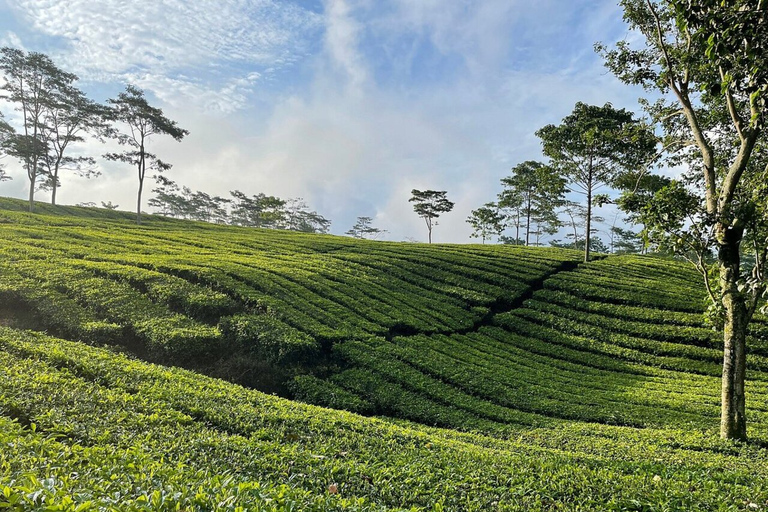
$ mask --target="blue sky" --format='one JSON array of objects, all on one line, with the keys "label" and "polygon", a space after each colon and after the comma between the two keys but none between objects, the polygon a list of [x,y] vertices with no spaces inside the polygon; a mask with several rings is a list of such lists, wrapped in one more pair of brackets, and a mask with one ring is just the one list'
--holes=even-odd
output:
[{"label": "blue sky", "polygon": [[[63,68],[79,74],[81,87],[99,102],[115,95],[128,81],[146,90],[151,100],[192,134],[180,143],[159,138],[152,141],[152,150],[174,165],[167,177],[191,188],[226,196],[230,190],[304,198],[313,208],[333,221],[331,232],[340,234],[350,228],[357,216],[373,216],[375,226],[389,230],[388,240],[427,240],[423,221],[415,216],[407,199],[412,188],[446,190],[457,207],[442,217],[433,235],[436,242],[469,242],[470,229],[465,220],[471,210],[496,197],[500,180],[517,162],[543,158],[534,131],[549,123],[558,123],[580,101],[634,109],[641,92],[622,85],[606,72],[591,46],[597,41],[612,43],[629,35],[613,0],[308,0],[304,1],[236,0],[187,2],[180,0],[0,0],[0,43],[47,53]],[[102,176],[92,180],[64,177],[58,202],[110,201],[130,210],[137,185],[133,170],[116,163],[100,162]],[[0,195],[25,196],[25,177],[8,159],[4,161],[15,180],[0,184]],[[92,140],[78,150],[98,156],[111,148]]]}]

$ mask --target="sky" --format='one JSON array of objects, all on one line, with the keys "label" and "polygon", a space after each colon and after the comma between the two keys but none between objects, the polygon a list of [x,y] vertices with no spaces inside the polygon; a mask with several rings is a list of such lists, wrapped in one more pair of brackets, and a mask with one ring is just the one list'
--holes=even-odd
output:
[{"label": "sky", "polygon": [[[455,210],[441,216],[433,232],[434,242],[477,243],[466,220],[471,210],[496,199],[502,178],[519,162],[544,159],[535,131],[568,115],[578,101],[599,105],[606,103],[639,112],[637,101],[642,92],[624,85],[607,72],[593,49],[594,42],[612,43],[630,37],[615,0],[197,0],[0,0],[0,45],[47,53],[59,66],[80,76],[79,85],[96,102],[115,96],[129,83],[144,89],[151,103],[191,133],[180,142],[157,136],[150,143],[150,150],[174,166],[165,176],[191,189],[228,197],[231,190],[289,198],[300,197],[332,223],[330,232],[343,235],[359,216],[373,217],[373,226],[388,230],[385,240],[427,241],[426,227],[408,201],[412,189],[446,190]],[[109,201],[129,211],[134,207],[138,182],[135,170],[125,164],[98,160],[102,176],[88,180],[65,174],[57,199],[60,204]],[[14,181],[0,183],[0,195],[26,198],[28,184],[22,168],[5,157],[3,162]],[[76,151],[97,156],[115,148],[94,140],[81,145]],[[8,105],[0,105],[7,118],[14,116]]]}]

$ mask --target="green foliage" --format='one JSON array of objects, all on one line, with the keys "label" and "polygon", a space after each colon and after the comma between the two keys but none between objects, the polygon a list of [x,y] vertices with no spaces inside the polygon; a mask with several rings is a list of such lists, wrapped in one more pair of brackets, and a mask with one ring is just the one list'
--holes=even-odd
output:
[{"label": "green foliage", "polygon": [[455,204],[447,199],[447,191],[439,191],[429,190],[421,191],[414,188],[411,192],[412,196],[408,201],[414,203],[413,209],[415,213],[425,221],[428,230],[429,240],[430,244],[432,240],[432,230],[437,218],[443,213],[451,212]]},{"label": "green foliage", "polygon": [[544,232],[551,234],[555,232],[559,224],[555,211],[562,203],[565,190],[565,179],[553,168],[536,161],[526,161],[512,168],[512,175],[501,180],[504,189],[499,195],[499,208],[512,211],[515,227],[525,226],[525,245],[531,245],[530,234],[540,235]]},{"label": "green foliage", "polygon": [[498,205],[494,203],[486,203],[485,205],[475,210],[471,210],[471,215],[467,218],[466,222],[470,224],[473,228],[473,232],[470,236],[475,238],[480,237],[484,244],[486,239],[494,235],[499,236],[504,229],[504,223],[506,216],[500,212]]},{"label": "green foliage", "polygon": [[264,315],[239,315],[222,319],[220,325],[223,335],[244,346],[251,351],[273,364],[288,365],[303,363],[311,363],[320,356],[320,345],[310,336],[297,330],[274,318]]},{"label": "green foliage", "polygon": [[542,141],[544,154],[551,159],[553,167],[566,179],[571,191],[584,194],[586,198],[585,261],[589,260],[593,200],[596,189],[614,183],[624,173],[642,169],[651,163],[656,151],[657,139],[651,130],[625,109],[616,109],[609,104],[599,107],[578,102],[572,113],[564,118],[560,125],[547,125],[535,133]]}]

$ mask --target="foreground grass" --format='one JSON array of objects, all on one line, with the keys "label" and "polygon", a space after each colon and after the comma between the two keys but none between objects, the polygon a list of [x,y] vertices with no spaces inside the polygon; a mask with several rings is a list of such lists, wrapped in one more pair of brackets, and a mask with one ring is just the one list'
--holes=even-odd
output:
[{"label": "foreground grass", "polygon": [[653,430],[570,423],[551,428],[509,430],[505,439],[390,422],[299,404],[182,370],[150,365],[104,350],[28,332],[0,328],[0,507],[16,510],[239,510],[382,510],[393,509],[452,510],[752,510],[768,504],[768,457],[765,450],[753,445],[736,445],[718,442],[712,432],[666,429]]}]

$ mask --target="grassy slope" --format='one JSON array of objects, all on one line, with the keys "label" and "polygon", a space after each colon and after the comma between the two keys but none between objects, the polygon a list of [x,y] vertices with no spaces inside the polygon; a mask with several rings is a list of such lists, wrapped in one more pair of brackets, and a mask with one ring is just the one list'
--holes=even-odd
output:
[{"label": "grassy slope", "polygon": [[[271,368],[297,365],[289,356],[319,358],[321,366],[298,364],[316,375],[300,377],[292,387],[305,400],[478,433],[468,434],[386,422],[300,405],[180,370],[164,370],[83,345],[6,329],[0,332],[2,386],[0,392],[0,442],[13,449],[0,452],[0,486],[8,485],[5,501],[41,499],[128,503],[138,507],[147,499],[164,506],[234,509],[236,502],[268,508],[293,501],[296,509],[430,507],[444,498],[446,509],[532,508],[695,509],[763,508],[768,501],[766,451],[754,444],[734,447],[716,441],[718,390],[718,339],[701,326],[702,297],[694,274],[678,263],[635,257],[610,258],[575,268],[576,254],[558,251],[359,242],[348,239],[222,227],[154,219],[141,227],[102,218],[98,210],[71,210],[81,218],[36,216],[0,211],[0,314],[18,324],[36,323],[75,340],[130,342],[157,358],[194,365],[195,358],[222,361],[227,350],[253,354],[251,335],[269,331],[281,350],[271,350],[261,334],[258,357],[272,357]],[[750,356],[749,411],[751,437],[768,442],[765,387],[768,350],[759,340],[766,324],[758,322]],[[18,208],[19,203],[2,200],[0,208]],[[331,483],[338,484],[339,494],[327,492]]]}]

